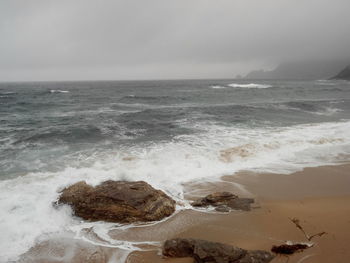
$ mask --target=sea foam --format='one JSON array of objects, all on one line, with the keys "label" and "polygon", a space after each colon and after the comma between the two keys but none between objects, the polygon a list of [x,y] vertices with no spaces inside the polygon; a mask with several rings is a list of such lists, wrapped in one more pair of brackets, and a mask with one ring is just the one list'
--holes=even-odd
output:
[{"label": "sea foam", "polygon": [[[76,238],[88,238],[81,235],[81,231],[86,228],[86,223],[72,216],[70,208],[66,206],[56,208],[51,204],[56,201],[61,189],[76,182],[83,180],[89,184],[96,185],[106,180],[143,180],[149,183],[157,189],[162,189],[176,200],[184,200],[183,185],[194,180],[210,181],[217,180],[224,175],[232,174],[243,169],[250,171],[288,173],[299,170],[307,166],[314,166],[339,163],[339,156],[350,156],[350,121],[317,124],[297,125],[289,127],[263,127],[254,129],[242,127],[225,127],[209,122],[196,122],[191,126],[206,131],[199,134],[177,136],[173,141],[163,142],[118,149],[120,151],[112,151],[101,158],[92,158],[90,167],[62,167],[61,171],[53,172],[31,173],[9,180],[0,181],[0,209],[2,213],[0,221],[0,245],[1,249],[0,262],[6,262],[12,260],[17,260],[19,255],[25,252],[44,236],[48,238],[53,234],[62,233],[66,231],[76,233]],[[131,242],[111,241],[101,245],[134,249],[138,244]],[[97,228],[100,234],[106,235],[111,225],[107,223],[88,223]],[[230,157],[223,160],[221,153],[227,149]],[[108,239],[105,235],[104,240]]]},{"label": "sea foam", "polygon": [[273,85],[263,84],[255,84],[257,83],[243,84],[234,83],[227,85],[234,88],[241,88],[256,89],[260,89],[271,88],[272,86]]},{"label": "sea foam", "polygon": [[50,90],[50,93],[69,93],[69,91],[65,90]]},{"label": "sea foam", "polygon": [[223,89],[228,88],[224,86],[214,85],[210,87],[213,89]]}]

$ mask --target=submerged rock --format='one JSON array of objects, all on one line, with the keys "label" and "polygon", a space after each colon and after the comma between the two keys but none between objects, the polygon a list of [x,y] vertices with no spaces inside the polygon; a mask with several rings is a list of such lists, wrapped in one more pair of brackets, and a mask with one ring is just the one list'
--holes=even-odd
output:
[{"label": "submerged rock", "polygon": [[250,198],[240,198],[237,196],[229,192],[216,192],[205,197],[197,200],[193,202],[192,203],[191,205],[195,207],[206,207],[211,206],[216,207],[216,210],[222,212],[227,212],[231,209],[234,209],[248,211],[251,209],[251,204],[254,203],[254,199]]},{"label": "submerged rock", "polygon": [[123,223],[129,223],[143,221],[154,221],[159,220],[171,215],[175,210],[175,201],[168,196],[164,192],[155,189],[145,182],[141,181],[134,182],[118,181],[107,181],[95,187],[89,185],[82,181],[68,187],[63,190],[61,195],[58,200],[58,204],[67,204],[71,206],[75,215],[87,220],[96,221],[103,221]]},{"label": "submerged rock", "polygon": [[238,158],[246,158],[254,155],[254,151],[255,147],[253,144],[245,144],[240,146],[239,146],[223,150],[220,151],[220,160],[224,162],[231,162]]},{"label": "submerged rock", "polygon": [[229,245],[220,243],[212,242],[204,240],[196,239],[183,239],[180,238],[176,239],[167,240],[164,244],[162,252],[164,256],[171,257],[193,257],[197,263],[203,263],[207,262],[214,263],[267,263],[271,261],[275,256],[271,253],[266,251],[254,250],[250,251]]}]

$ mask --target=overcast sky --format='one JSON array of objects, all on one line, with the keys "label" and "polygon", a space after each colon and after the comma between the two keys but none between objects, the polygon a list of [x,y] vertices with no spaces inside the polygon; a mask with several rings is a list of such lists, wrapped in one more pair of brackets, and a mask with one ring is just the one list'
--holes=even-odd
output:
[{"label": "overcast sky", "polygon": [[33,80],[125,79],[214,78],[231,78],[253,69],[272,67],[279,62],[291,60],[325,58],[341,58],[350,54],[350,0],[136,0],[0,0],[0,81]]}]

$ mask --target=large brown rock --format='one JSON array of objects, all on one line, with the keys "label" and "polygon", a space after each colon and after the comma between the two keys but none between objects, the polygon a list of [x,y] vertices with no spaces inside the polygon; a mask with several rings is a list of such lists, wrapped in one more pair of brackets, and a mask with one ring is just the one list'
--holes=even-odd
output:
[{"label": "large brown rock", "polygon": [[171,215],[175,210],[175,201],[168,196],[164,192],[155,189],[145,182],[141,181],[134,182],[118,181],[107,181],[95,187],[89,185],[82,181],[68,187],[63,190],[61,195],[58,200],[58,204],[67,204],[71,206],[75,215],[87,220],[96,221],[105,221],[123,223],[129,223],[141,221],[155,221]]},{"label": "large brown rock", "polygon": [[222,212],[228,211],[231,209],[241,210],[248,211],[251,209],[251,204],[254,203],[254,199],[250,198],[240,198],[237,196],[229,192],[215,192],[215,193],[208,195],[205,197],[192,202],[192,206],[197,207],[206,207],[211,206],[216,207],[216,210]]},{"label": "large brown rock", "polygon": [[236,247],[225,244],[213,242],[197,239],[183,239],[180,238],[176,239],[167,240],[164,244],[162,252],[164,256],[171,257],[193,257],[196,263],[204,263],[208,262],[213,263],[267,263],[271,261],[275,256],[271,253],[266,251],[256,250],[249,251]]}]

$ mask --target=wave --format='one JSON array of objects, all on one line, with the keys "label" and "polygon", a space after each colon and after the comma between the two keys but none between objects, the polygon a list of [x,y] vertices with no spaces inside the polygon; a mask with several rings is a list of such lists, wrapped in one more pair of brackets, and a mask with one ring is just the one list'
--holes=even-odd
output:
[{"label": "wave", "polygon": [[54,90],[50,90],[50,93],[69,93],[69,91],[65,90],[56,90],[52,89]]},{"label": "wave", "polygon": [[338,84],[335,80],[325,80],[319,79],[321,80],[317,80],[314,82],[316,85],[325,86],[334,86]]},{"label": "wave", "polygon": [[174,99],[173,97],[169,96],[139,96],[131,94],[129,95],[124,96],[121,100],[125,99],[126,100],[137,100],[152,101],[156,101],[164,99]]},{"label": "wave", "polygon": [[17,92],[0,92],[0,95],[13,95],[17,94]]},{"label": "wave", "polygon": [[337,84],[338,83],[333,83],[323,82],[319,82],[321,83],[317,83],[317,85],[324,86],[336,86]]},{"label": "wave", "polygon": [[337,108],[327,107],[322,110],[323,111],[314,112],[314,114],[324,116],[331,116],[336,114],[340,112],[342,112],[342,110]]},{"label": "wave", "polygon": [[307,102],[309,101],[292,101],[294,102],[289,102],[281,104],[276,104],[275,107],[282,110],[302,111],[302,112],[323,116],[331,116],[342,111],[341,109],[333,107],[327,106],[331,104],[335,104],[334,102],[332,103],[328,101],[317,102],[313,101]]},{"label": "wave", "polygon": [[[314,166],[338,163],[340,156],[350,156],[350,121],[330,123],[299,125],[283,128],[268,127],[262,128],[227,127],[207,122],[189,124],[204,132],[197,134],[180,135],[171,141],[136,145],[132,147],[123,147],[106,152],[103,156],[93,153],[88,166],[75,167],[67,166],[55,172],[35,172],[13,179],[0,182],[0,208],[2,212],[0,244],[2,250],[0,261],[16,260],[18,256],[30,248],[40,236],[67,231],[72,231],[79,239],[79,233],[86,227],[85,223],[71,216],[71,210],[67,207],[55,208],[51,205],[58,197],[58,191],[64,187],[84,179],[89,184],[96,185],[105,180],[143,180],[149,183],[155,188],[163,190],[177,200],[183,200],[184,193],[183,188],[184,183],[198,180],[207,181],[218,179],[223,175],[232,174],[241,170],[248,170],[266,172],[288,173],[299,170],[307,166]],[[109,228],[111,224],[103,223],[90,223],[101,229]]]},{"label": "wave", "polygon": [[263,84],[258,84],[254,83],[246,84],[241,84],[234,83],[227,85],[234,88],[251,88],[260,89],[271,88],[272,86],[273,85]]},{"label": "wave", "polygon": [[16,95],[19,93],[15,92],[0,92],[0,98],[14,98],[16,97],[12,95]]},{"label": "wave", "polygon": [[62,141],[74,143],[75,142],[91,140],[93,141],[96,140],[101,139],[102,135],[99,127],[92,125],[80,125],[78,126],[72,126],[65,129],[60,129],[56,127],[49,127],[41,131],[36,130],[33,134],[28,134],[23,138],[19,139],[16,144],[24,142],[39,142],[54,143],[58,141]]},{"label": "wave", "polygon": [[227,87],[216,85],[211,86],[212,89],[226,89]]}]

